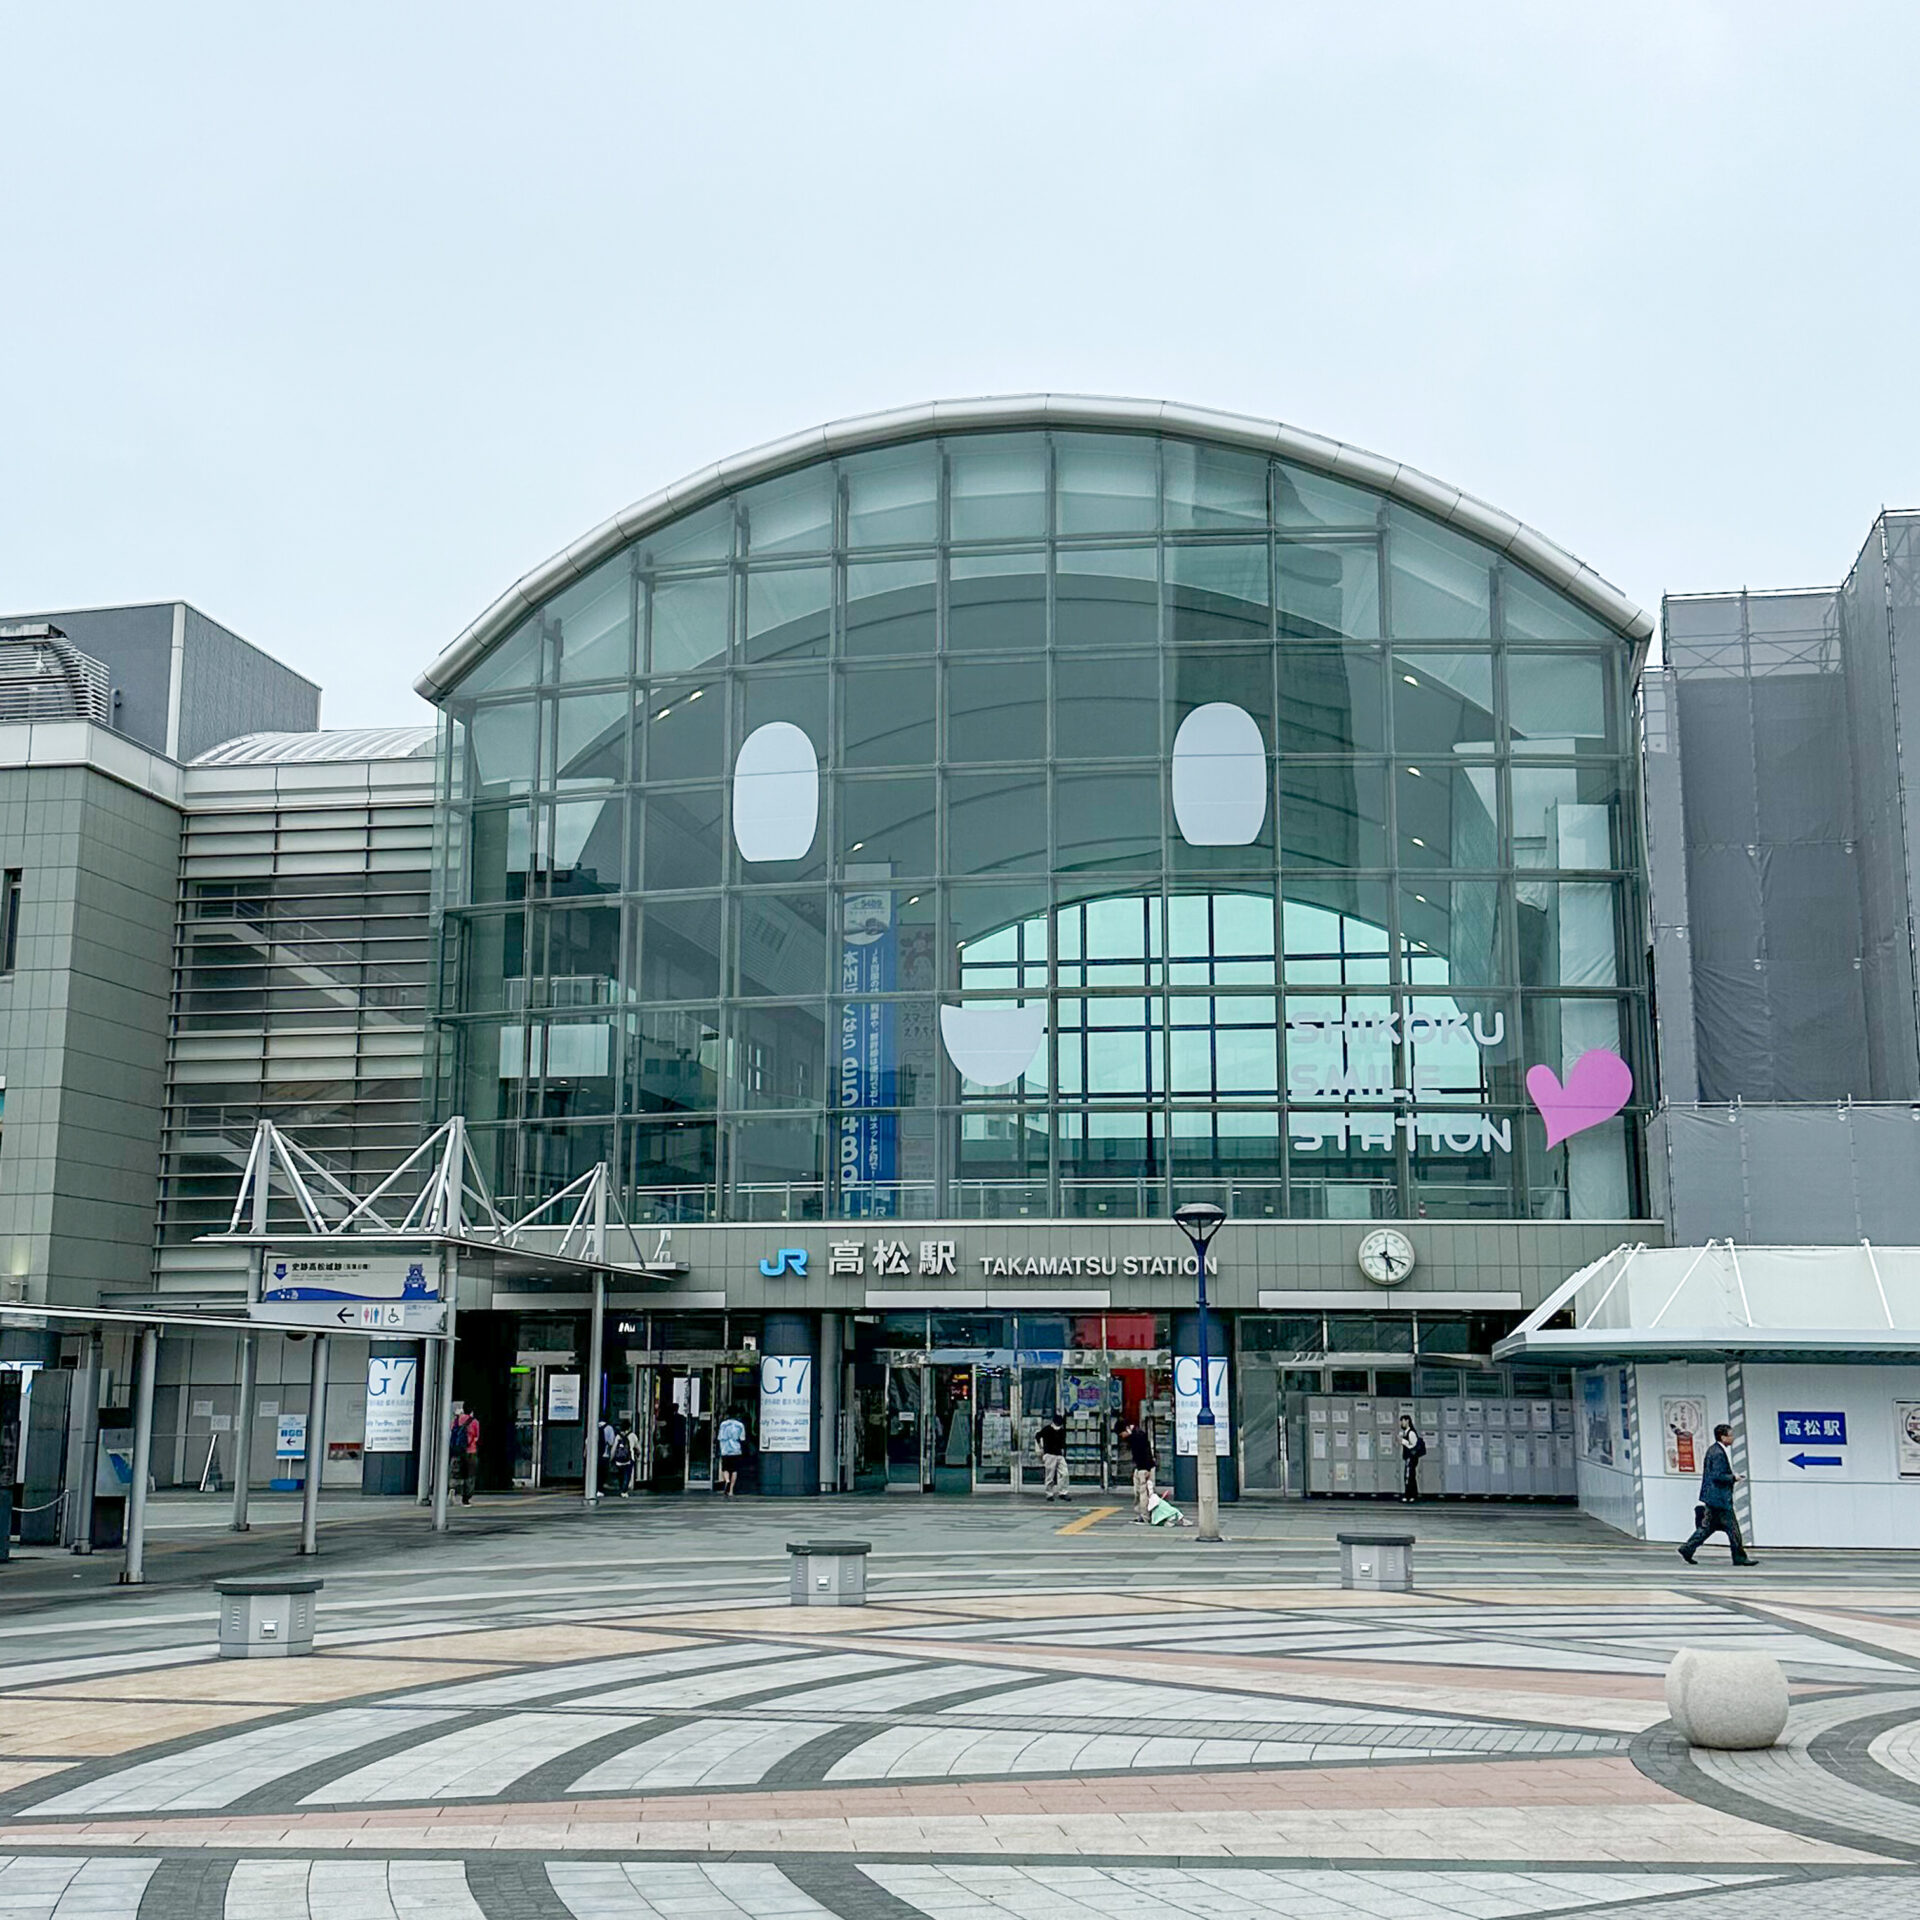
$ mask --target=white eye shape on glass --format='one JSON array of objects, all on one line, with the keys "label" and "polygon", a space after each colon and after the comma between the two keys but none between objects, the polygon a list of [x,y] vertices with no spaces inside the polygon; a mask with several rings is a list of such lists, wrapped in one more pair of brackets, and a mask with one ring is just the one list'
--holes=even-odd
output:
[{"label": "white eye shape on glass", "polygon": [[810,739],[799,727],[787,722],[773,722],[755,729],[741,745],[734,767],[732,822],[735,842],[744,861],[754,863],[804,858],[813,843],[818,820],[820,784],[818,760]]},{"label": "white eye shape on glass", "polygon": [[1172,751],[1172,807],[1182,837],[1193,846],[1237,846],[1251,844],[1261,832],[1267,808],[1267,765],[1264,745],[1257,723],[1242,707],[1219,701],[1195,708],[1179,726]]},{"label": "white eye shape on glass", "polygon": [[980,1086],[1002,1086],[1022,1078],[1039,1050],[1046,1029],[1046,1002],[1016,1006],[941,1006],[939,1012],[941,1037],[948,1056],[965,1078]]}]

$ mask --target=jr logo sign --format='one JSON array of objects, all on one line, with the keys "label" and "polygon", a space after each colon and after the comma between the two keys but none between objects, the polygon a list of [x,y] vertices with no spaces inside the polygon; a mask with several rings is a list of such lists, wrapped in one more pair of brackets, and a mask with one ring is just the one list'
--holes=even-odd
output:
[{"label": "jr logo sign", "polygon": [[759,1269],[764,1278],[778,1278],[788,1274],[802,1278],[807,1276],[808,1254],[805,1249],[781,1248],[772,1257],[762,1257],[759,1263]]}]

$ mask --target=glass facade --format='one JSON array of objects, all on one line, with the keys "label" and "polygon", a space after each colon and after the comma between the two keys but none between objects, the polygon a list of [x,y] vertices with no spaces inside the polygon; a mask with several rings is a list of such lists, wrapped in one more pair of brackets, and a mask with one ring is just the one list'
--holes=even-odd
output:
[{"label": "glass facade", "polygon": [[[635,1220],[1153,1216],[1202,1198],[1244,1217],[1627,1218],[1644,1213],[1640,1097],[1651,1086],[1628,637],[1498,554],[1379,494],[1228,445],[1119,431],[972,432],[848,453],[742,488],[638,537],[501,637],[444,699],[435,1104],[465,1116],[502,1200],[529,1204],[607,1158]],[[1628,1060],[1637,1094],[1620,1116],[1551,1148],[1524,1081],[1599,1046]],[[797,772],[734,771],[747,743],[800,756]]]}]

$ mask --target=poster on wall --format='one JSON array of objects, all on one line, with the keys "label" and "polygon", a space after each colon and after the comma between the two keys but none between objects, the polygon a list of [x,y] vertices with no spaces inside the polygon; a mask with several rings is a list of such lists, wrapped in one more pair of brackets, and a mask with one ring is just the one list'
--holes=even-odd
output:
[{"label": "poster on wall", "polygon": [[[1198,1416],[1200,1407],[1200,1374],[1197,1356],[1179,1356],[1174,1363],[1176,1454],[1192,1457],[1197,1453]],[[1231,1453],[1228,1390],[1228,1361],[1224,1358],[1208,1359],[1208,1396],[1215,1423],[1215,1440],[1218,1455],[1225,1457]]]},{"label": "poster on wall", "polygon": [[1583,1451],[1587,1458],[1609,1466],[1614,1461],[1609,1406],[1608,1380],[1605,1373],[1596,1371],[1581,1375],[1583,1424]]},{"label": "poster on wall", "polygon": [[582,1375],[556,1372],[547,1375],[547,1421],[563,1423],[579,1421],[582,1417]]},{"label": "poster on wall", "polygon": [[1661,1402],[1665,1473],[1670,1476],[1689,1477],[1701,1472],[1707,1443],[1708,1417],[1704,1398],[1697,1396],[1667,1396]]},{"label": "poster on wall", "polygon": [[364,1448],[367,1453],[406,1453],[413,1448],[418,1366],[417,1357],[370,1357],[367,1366]]},{"label": "poster on wall", "polygon": [[1904,1479],[1920,1479],[1920,1402],[1894,1402],[1894,1420],[1898,1475]]},{"label": "poster on wall", "polygon": [[760,1373],[759,1449],[764,1453],[806,1453],[811,1445],[812,1358],[801,1356],[767,1356],[762,1359]]}]

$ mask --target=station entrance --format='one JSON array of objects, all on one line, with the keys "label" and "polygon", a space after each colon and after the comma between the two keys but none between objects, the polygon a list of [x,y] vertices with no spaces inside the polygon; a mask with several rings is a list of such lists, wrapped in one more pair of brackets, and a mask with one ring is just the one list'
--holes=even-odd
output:
[{"label": "station entrance", "polygon": [[1037,1491],[1044,1475],[1036,1441],[1040,1427],[1058,1412],[1066,1418],[1069,1486],[1086,1492],[1131,1486],[1131,1467],[1118,1436],[1127,1419],[1144,1419],[1169,1465],[1172,1448],[1172,1365],[1168,1316],[1149,1312],[1122,1314],[887,1314],[858,1327],[855,1375],[855,1483],[858,1490],[945,1494]]}]

